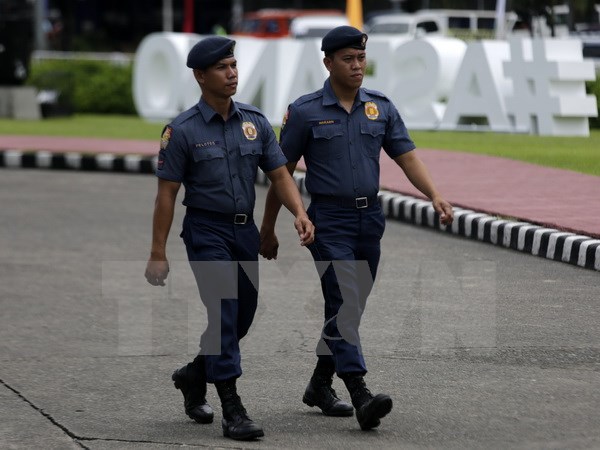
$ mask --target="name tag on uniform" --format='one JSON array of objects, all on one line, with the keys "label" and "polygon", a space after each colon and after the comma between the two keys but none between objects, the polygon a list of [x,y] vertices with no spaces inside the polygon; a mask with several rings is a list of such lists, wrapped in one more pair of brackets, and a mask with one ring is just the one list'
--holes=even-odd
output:
[{"label": "name tag on uniform", "polygon": [[311,126],[321,126],[332,125],[341,123],[342,122],[338,119],[326,119],[322,120],[311,121]]},{"label": "name tag on uniform", "polygon": [[207,142],[197,143],[196,142],[195,147],[198,148],[205,148],[217,146],[220,146],[220,141],[205,141]]}]

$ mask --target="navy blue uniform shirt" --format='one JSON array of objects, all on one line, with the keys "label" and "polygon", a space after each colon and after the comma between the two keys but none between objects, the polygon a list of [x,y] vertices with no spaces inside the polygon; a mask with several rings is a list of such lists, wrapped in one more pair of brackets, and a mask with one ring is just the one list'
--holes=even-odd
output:
[{"label": "navy blue uniform shirt", "polygon": [[232,113],[227,121],[223,121],[222,117],[201,99],[198,104],[176,117],[163,131],[156,175],[162,179],[182,183],[185,187],[184,205],[191,207],[231,214],[242,213],[251,214],[254,208],[255,200],[254,184],[258,166],[266,173],[284,165],[287,161],[278,144],[274,133],[268,121],[258,109],[250,105],[232,102]]},{"label": "navy blue uniform shirt", "polygon": [[328,78],[323,88],[315,92],[301,97],[291,104],[286,115],[281,133],[281,148],[289,161],[296,162],[303,156],[307,167],[306,178],[306,189],[312,194],[335,196],[350,198],[375,196],[379,190],[380,165],[379,160],[382,146],[391,159],[412,150],[415,146],[397,110],[391,101],[382,93],[364,88],[360,88],[350,114],[339,104]]}]

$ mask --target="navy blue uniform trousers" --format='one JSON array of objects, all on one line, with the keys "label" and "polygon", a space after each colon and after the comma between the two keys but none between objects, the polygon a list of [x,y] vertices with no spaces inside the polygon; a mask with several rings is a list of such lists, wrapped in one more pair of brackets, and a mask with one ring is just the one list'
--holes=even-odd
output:
[{"label": "navy blue uniform trousers", "polygon": [[205,355],[206,375],[208,382],[222,381],[238,377],[242,374],[239,342],[248,332],[256,312],[258,293],[258,255],[260,243],[259,233],[254,222],[250,219],[245,225],[234,224],[232,220],[216,220],[205,216],[192,208],[188,208],[183,223],[182,237],[186,246],[189,261],[197,283],[201,299],[207,309],[208,323],[200,341],[200,354]]},{"label": "navy blue uniform trousers", "polygon": [[315,227],[315,241],[309,246],[320,277],[325,309],[324,310],[325,321],[321,338],[317,347],[318,358],[328,366],[334,366],[337,374],[359,373],[364,375],[367,371],[360,344],[359,324],[376,275],[381,253],[380,244],[385,228],[385,220],[379,202],[362,209],[343,207],[332,204],[312,201],[307,212]]}]

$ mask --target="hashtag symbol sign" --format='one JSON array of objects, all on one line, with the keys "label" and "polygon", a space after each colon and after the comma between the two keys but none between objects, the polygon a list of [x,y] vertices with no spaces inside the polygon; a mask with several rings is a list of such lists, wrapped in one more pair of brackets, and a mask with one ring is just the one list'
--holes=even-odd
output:
[{"label": "hashtag symbol sign", "polygon": [[[582,61],[581,42],[575,40],[551,41],[539,39],[524,39],[514,38],[510,40],[511,59],[503,63],[504,74],[513,81],[513,95],[506,98],[506,109],[512,120],[516,130],[545,135],[558,135],[567,128],[587,126],[587,116],[596,116],[594,96],[586,96],[584,80],[595,78],[593,65],[588,61]],[[547,53],[554,53],[550,56],[560,56],[560,61],[551,61]]]}]

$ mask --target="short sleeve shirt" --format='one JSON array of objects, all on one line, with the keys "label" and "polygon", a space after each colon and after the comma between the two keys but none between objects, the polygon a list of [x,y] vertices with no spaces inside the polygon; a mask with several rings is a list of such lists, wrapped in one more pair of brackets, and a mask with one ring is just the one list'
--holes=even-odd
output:
[{"label": "short sleeve shirt", "polygon": [[226,121],[201,99],[197,105],[175,118],[163,131],[156,174],[159,178],[182,183],[185,188],[184,205],[191,207],[226,213],[252,213],[256,199],[254,186],[258,166],[266,173],[284,165],[287,161],[278,144],[274,133],[268,121],[258,109],[250,105],[233,102],[231,115]]},{"label": "short sleeve shirt", "polygon": [[352,198],[376,195],[379,190],[380,167],[379,160],[382,148],[392,158],[413,150],[415,146],[395,106],[385,95],[376,91],[360,88],[350,114],[339,103],[328,79],[321,90],[301,97],[289,106],[281,133],[280,145],[288,161],[296,162],[303,156],[307,167],[306,178],[306,186],[308,193]]}]

